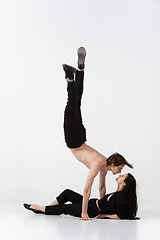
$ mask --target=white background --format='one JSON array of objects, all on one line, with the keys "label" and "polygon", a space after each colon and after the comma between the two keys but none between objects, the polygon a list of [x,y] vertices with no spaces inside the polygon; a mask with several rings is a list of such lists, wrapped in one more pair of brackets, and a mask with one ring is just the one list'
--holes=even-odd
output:
[{"label": "white background", "polygon": [[[49,0],[1,0],[0,5],[0,164],[0,201],[9,203],[20,202],[28,202],[47,205],[65,188],[70,188],[82,194],[88,171],[88,169],[75,159],[65,144],[63,134],[63,113],[66,101],[66,83],[62,66],[63,62],[77,67],[77,47],[84,46],[87,50],[85,77],[85,88],[82,108],[84,123],[87,129],[87,143],[107,157],[115,152],[121,153],[128,161],[134,165],[134,170],[125,167],[123,173],[130,172],[136,177],[138,185],[138,202],[158,202],[160,195],[159,188],[160,150],[159,146],[160,140],[160,129],[159,125],[160,119],[159,97],[160,87],[160,0],[116,0],[112,1],[104,0],[95,1],[87,0],[61,0],[57,1]],[[109,173],[107,177],[107,192],[116,190],[115,176]],[[98,197],[98,175],[92,188],[92,197]]]}]

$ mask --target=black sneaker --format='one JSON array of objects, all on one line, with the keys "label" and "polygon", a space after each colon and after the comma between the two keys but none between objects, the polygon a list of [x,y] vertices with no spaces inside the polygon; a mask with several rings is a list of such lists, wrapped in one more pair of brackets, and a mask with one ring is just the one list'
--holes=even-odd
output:
[{"label": "black sneaker", "polygon": [[84,69],[85,65],[84,64],[86,55],[86,51],[84,47],[80,47],[77,52],[78,56],[78,68],[80,69]]},{"label": "black sneaker", "polygon": [[73,67],[66,64],[64,64],[62,65],[64,72],[65,70],[65,78],[69,78],[70,80],[74,80],[74,73],[76,72],[76,68]]}]

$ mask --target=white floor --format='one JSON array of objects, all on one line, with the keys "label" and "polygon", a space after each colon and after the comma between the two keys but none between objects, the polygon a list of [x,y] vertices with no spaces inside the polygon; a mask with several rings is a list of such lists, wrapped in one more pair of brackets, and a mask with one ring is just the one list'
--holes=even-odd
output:
[{"label": "white floor", "polygon": [[11,206],[6,204],[2,204],[0,211],[0,239],[5,240],[33,240],[51,240],[49,239],[61,240],[65,239],[66,240],[98,240],[105,239],[110,240],[115,240],[119,239],[124,240],[143,240],[141,239],[149,240],[153,239],[158,240],[160,239],[160,205],[153,205],[143,204],[139,205],[139,211],[138,216],[142,218],[136,221],[120,220],[108,220],[94,219],[90,222],[82,222],[77,218],[63,215],[59,216],[48,216],[35,214],[31,212],[24,209],[21,204],[14,204]]}]

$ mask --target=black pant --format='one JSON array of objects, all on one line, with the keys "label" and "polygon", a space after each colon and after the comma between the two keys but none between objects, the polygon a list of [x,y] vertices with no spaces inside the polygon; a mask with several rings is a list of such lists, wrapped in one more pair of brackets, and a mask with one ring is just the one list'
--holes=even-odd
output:
[{"label": "black pant", "polygon": [[[57,202],[58,200],[59,205],[51,206],[46,206],[45,210],[45,214],[48,215],[53,215],[68,214],[77,217],[81,217],[82,207],[82,202],[83,196],[71,190],[67,189],[66,188],[57,198]],[[88,205],[88,213],[89,217],[94,217],[98,215],[99,213],[99,211],[96,205],[96,200],[98,199],[90,199]],[[68,201],[72,203],[73,204],[64,204]]]},{"label": "black pant", "polygon": [[81,100],[83,91],[83,87],[84,71],[78,71],[77,69],[76,74],[75,81],[71,82],[68,82],[67,90],[68,92],[68,99],[64,114],[64,129],[65,139],[66,143],[69,148],[77,148],[81,146],[86,140],[86,130],[84,126],[82,121],[81,110]]}]

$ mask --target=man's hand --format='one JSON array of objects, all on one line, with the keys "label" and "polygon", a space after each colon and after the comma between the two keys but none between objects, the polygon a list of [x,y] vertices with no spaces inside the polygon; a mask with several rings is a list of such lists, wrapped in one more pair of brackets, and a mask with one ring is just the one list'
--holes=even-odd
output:
[{"label": "man's hand", "polygon": [[87,212],[83,212],[85,213],[82,213],[82,218],[80,220],[86,221],[90,220],[91,222],[91,220],[88,215]]}]

